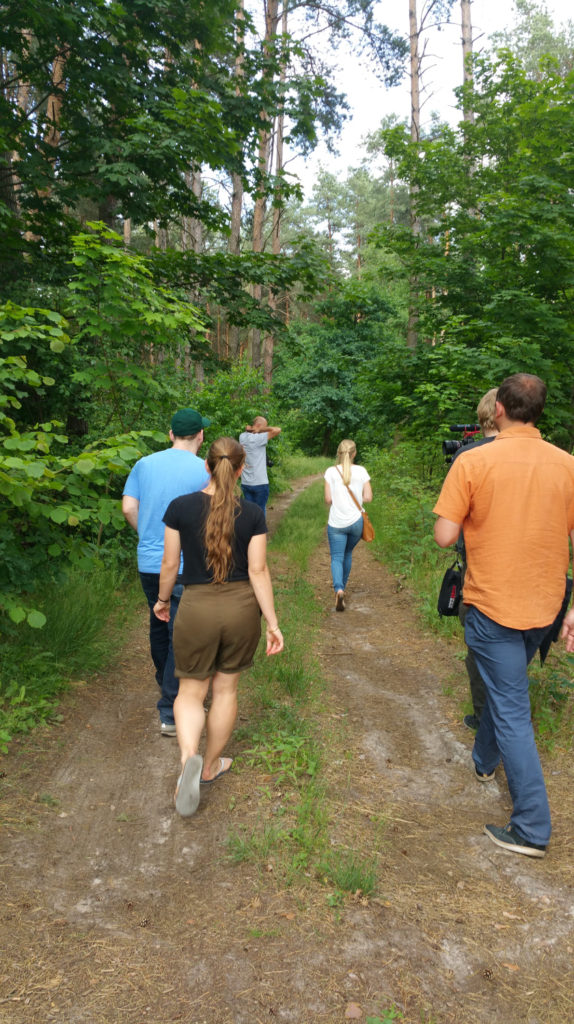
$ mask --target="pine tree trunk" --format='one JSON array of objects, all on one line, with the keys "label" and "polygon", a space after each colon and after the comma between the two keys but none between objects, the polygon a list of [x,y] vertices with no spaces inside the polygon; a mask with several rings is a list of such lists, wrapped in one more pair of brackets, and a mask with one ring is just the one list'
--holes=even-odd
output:
[{"label": "pine tree trunk", "polygon": [[[254,204],[252,249],[254,253],[264,252],[264,224],[266,208],[266,197],[265,193],[266,183],[270,168],[272,133],[268,114],[262,110],[261,117],[263,124],[259,132],[258,164],[259,186]],[[279,17],[279,0],[266,0],[265,7],[265,25],[264,52],[270,53],[270,43],[277,33]],[[252,332],[252,362],[255,367],[259,367],[261,363],[261,331],[255,327]],[[253,297],[257,303],[261,303],[263,293],[261,284],[255,284],[252,289]]]},{"label": "pine tree trunk", "polygon": [[[197,218],[189,217],[184,217],[182,228],[182,247],[184,251],[191,251],[198,254],[202,251],[203,243],[203,225]],[[190,190],[197,199],[201,199],[202,191],[202,186],[201,169],[195,165],[192,170],[187,171],[185,176],[186,182]]]},{"label": "pine tree trunk", "polygon": [[[0,155],[0,199],[4,202],[8,209],[17,214],[21,211],[18,197],[20,183],[17,172],[17,167],[19,160],[19,153],[15,150],[11,152],[7,151]],[[27,117],[29,96],[29,83],[19,81],[16,86],[17,104],[20,113]],[[8,66],[6,52],[2,49],[2,79],[5,83],[9,81],[11,76]],[[22,34],[29,48],[32,40],[32,33],[26,29]]]},{"label": "pine tree trunk", "polygon": [[[232,173],[232,193],[230,231],[228,246],[228,252],[233,255],[239,255],[241,242],[241,222],[244,190],[241,176],[236,173]],[[244,62],[243,48],[244,32],[244,2],[241,0],[236,14],[236,39],[238,52],[235,63],[235,73],[236,83],[235,92],[236,96],[240,96],[242,91],[242,80],[244,76],[243,66]],[[228,338],[229,356],[234,362],[238,359],[240,352],[240,329],[238,325],[230,324],[228,330]]]},{"label": "pine tree trunk", "polygon": [[[281,109],[276,120],[275,165],[275,172],[278,180],[283,169],[284,151],[284,111]],[[281,246],[281,217],[282,211],[279,201],[281,197],[276,189],[276,201],[273,209],[272,228],[272,253],[276,256],[280,256]],[[266,334],[264,345],[264,378],[267,384],[271,384],[273,368],[274,338],[273,334]],[[271,312],[276,313],[278,304],[278,296],[270,290],[268,302]],[[282,16],[282,35],[287,35],[288,20],[287,6],[284,2]],[[280,79],[281,87],[284,87],[286,79],[286,63],[283,59],[281,63]]]},{"label": "pine tree trunk", "polygon": [[61,133],[60,128],[63,99],[63,93],[65,89],[65,80],[64,75],[67,56],[67,47],[55,59],[52,68],[52,84],[55,91],[49,96],[47,109],[48,125],[45,137],[45,141],[56,150],[59,144]]},{"label": "pine tree trunk", "polygon": [[[471,63],[473,48],[471,10],[471,0],[461,0],[462,50],[463,48],[463,84],[472,86],[473,78]],[[474,110],[468,98],[465,98],[463,109],[463,116],[464,120],[472,124],[474,123]]]},{"label": "pine tree trunk", "polygon": [[[411,141],[416,145],[420,140],[420,62],[419,41],[420,37],[417,16],[416,0],[409,0],[410,73],[411,77],[411,124],[410,129]],[[409,305],[407,329],[407,346],[412,349],[416,348],[418,340],[418,281],[416,276],[412,276],[409,283]],[[415,239],[421,234],[421,227],[417,212],[417,204],[416,200],[417,192],[416,186],[411,185],[410,192],[410,216],[411,230]]]}]

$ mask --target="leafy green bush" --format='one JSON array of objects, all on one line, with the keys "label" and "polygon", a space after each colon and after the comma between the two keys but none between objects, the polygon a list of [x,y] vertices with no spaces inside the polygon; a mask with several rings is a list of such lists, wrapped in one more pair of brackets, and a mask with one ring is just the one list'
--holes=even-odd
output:
[{"label": "leafy green bush", "polygon": [[70,570],[63,580],[55,584],[45,584],[36,596],[39,608],[46,621],[45,629],[29,632],[25,648],[22,644],[21,631],[8,623],[0,644],[0,749],[5,750],[11,736],[31,730],[38,722],[52,717],[60,695],[73,678],[84,679],[91,673],[102,668],[116,654],[123,627],[139,602],[140,590],[114,572],[101,566],[88,570],[77,568]]}]

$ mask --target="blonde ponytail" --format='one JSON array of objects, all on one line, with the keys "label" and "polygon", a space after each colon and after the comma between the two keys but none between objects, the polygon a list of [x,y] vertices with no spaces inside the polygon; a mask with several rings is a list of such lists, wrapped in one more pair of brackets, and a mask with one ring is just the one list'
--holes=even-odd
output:
[{"label": "blonde ponytail", "polygon": [[239,509],[239,499],[236,489],[237,473],[245,461],[245,450],[234,438],[221,437],[211,445],[206,459],[215,490],[211,498],[209,511],[206,519],[204,540],[207,553],[207,567],[213,572],[213,583],[224,583],[232,567],[232,544],[235,520]]},{"label": "blonde ponytail", "polygon": [[351,481],[351,469],[356,453],[356,446],[354,441],[347,439],[340,442],[337,451],[337,462],[341,467],[343,480],[346,485],[349,485]]}]

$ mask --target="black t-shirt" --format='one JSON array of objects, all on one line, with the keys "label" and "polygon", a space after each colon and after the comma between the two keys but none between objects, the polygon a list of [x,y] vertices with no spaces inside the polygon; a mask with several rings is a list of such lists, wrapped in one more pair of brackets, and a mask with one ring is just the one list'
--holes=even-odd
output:
[{"label": "black t-shirt", "polygon": [[[185,585],[212,583],[213,575],[206,565],[206,551],[204,543],[204,528],[211,497],[201,492],[195,492],[175,498],[169,505],[163,517],[163,521],[169,528],[179,531],[184,563],[181,579]],[[232,565],[227,577],[228,581],[248,580],[248,563],[247,550],[251,537],[267,533],[264,512],[254,503],[240,499],[238,515],[236,516],[234,538],[232,542]]]}]

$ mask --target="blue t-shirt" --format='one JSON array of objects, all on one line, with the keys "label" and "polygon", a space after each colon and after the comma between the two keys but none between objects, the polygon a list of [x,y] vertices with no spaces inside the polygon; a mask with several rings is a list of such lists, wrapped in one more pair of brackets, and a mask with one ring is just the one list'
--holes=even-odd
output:
[{"label": "blue t-shirt", "polygon": [[203,460],[193,453],[183,449],[171,448],[144,457],[135,464],[126,481],[123,494],[139,500],[138,521],[138,568],[140,572],[159,573],[164,550],[164,528],[163,517],[169,503],[179,496],[203,489],[210,479]]}]

